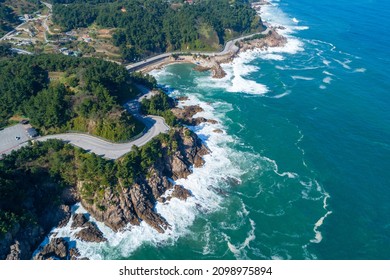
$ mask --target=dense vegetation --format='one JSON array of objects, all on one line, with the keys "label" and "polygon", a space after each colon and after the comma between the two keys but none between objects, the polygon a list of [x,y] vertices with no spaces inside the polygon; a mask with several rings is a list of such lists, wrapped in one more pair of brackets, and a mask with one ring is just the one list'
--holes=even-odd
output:
[{"label": "dense vegetation", "polygon": [[171,135],[163,134],[155,138],[147,144],[140,148],[135,147],[132,151],[117,161],[109,161],[58,140],[52,140],[44,142],[38,142],[14,152],[10,155],[4,157],[0,162],[0,241],[3,234],[12,231],[15,227],[22,228],[31,224],[42,224],[41,218],[46,210],[64,203],[61,197],[65,190],[76,186],[78,182],[83,182],[79,191],[82,199],[87,203],[98,205],[107,187],[115,191],[121,189],[118,187],[129,187],[137,180],[143,178],[150,168],[156,163],[156,159],[162,159],[163,154],[167,155],[178,148],[178,144],[173,135],[175,131],[171,131]]},{"label": "dense vegetation", "polygon": [[120,48],[123,57],[130,62],[152,54],[166,51],[195,49],[204,50],[215,49],[222,45],[228,39],[239,34],[246,33],[263,27],[261,21],[245,0],[198,0],[192,5],[178,1],[154,0],[127,0],[113,1],[95,0],[89,1],[67,0],[54,0],[53,19],[56,24],[62,26],[64,30],[68,30],[80,27],[87,27],[94,23],[103,28],[118,28],[113,37],[113,43]]},{"label": "dense vegetation", "polygon": [[[69,57],[61,55],[41,55],[39,56],[17,56],[12,58],[0,60],[0,74],[2,78],[0,82],[0,126],[6,125],[10,117],[17,115],[24,115],[31,119],[31,123],[40,129],[41,133],[51,133],[72,130],[87,132],[115,141],[124,141],[138,134],[144,126],[120,106],[120,102],[134,97],[138,92],[132,79],[124,67],[104,60]],[[7,54],[5,46],[2,53]],[[142,82],[140,76],[136,82]]]},{"label": "dense vegetation", "polygon": [[5,5],[4,0],[0,0],[0,37],[1,37],[11,30],[12,30],[12,25],[17,24],[18,20],[13,10],[9,7]]},{"label": "dense vegetation", "polygon": [[0,43],[0,60],[6,58],[10,57],[14,55],[12,51],[11,50],[11,45],[8,43]]},{"label": "dense vegetation", "polygon": [[24,148],[17,152],[13,153],[0,161],[0,235],[9,231],[15,226],[23,226],[33,223],[39,223],[39,218],[43,216],[43,212],[55,204],[59,203],[59,197],[66,184],[71,184],[75,182],[75,172],[71,160],[75,157],[76,150],[70,146],[66,145],[59,141],[49,141],[28,148]]},{"label": "dense vegetation", "polygon": [[178,123],[176,118],[170,109],[174,107],[174,100],[160,90],[159,90],[158,94],[153,95],[150,99],[143,99],[141,103],[141,109],[144,115],[156,115],[164,117],[165,120],[167,124],[171,126],[175,126]]}]

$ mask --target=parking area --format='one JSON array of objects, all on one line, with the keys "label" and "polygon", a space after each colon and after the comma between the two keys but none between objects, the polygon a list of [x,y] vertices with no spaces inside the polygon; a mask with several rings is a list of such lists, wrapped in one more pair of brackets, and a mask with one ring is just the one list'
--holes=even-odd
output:
[{"label": "parking area", "polygon": [[28,126],[20,124],[18,124],[13,126],[5,128],[4,129],[0,131],[0,155],[3,154],[8,154],[12,149],[12,148],[16,147],[30,139],[27,134],[26,129]]}]

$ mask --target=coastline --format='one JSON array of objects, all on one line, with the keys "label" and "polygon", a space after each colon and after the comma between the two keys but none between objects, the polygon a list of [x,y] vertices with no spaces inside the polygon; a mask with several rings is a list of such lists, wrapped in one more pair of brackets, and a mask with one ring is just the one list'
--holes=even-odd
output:
[{"label": "coastline", "polygon": [[[107,246],[116,244],[107,236],[116,234],[118,229],[111,227],[115,231],[111,233],[105,226],[110,227],[106,222],[111,223],[100,209],[93,209],[82,204],[86,217],[91,213],[92,221],[85,221],[85,217],[73,216],[72,218],[68,215],[68,222],[64,229],[58,226],[58,231],[54,232],[50,237],[50,242],[45,241],[41,246],[42,251],[34,253],[34,257],[38,259],[44,259],[48,256],[50,257],[56,249],[60,248],[70,250],[67,252],[62,251],[60,255],[56,254],[58,257],[64,256],[67,258],[72,258],[79,259],[86,256],[91,258],[91,255],[86,254],[87,250],[82,249],[72,252],[74,248],[68,247],[62,238],[68,238],[72,236],[71,240],[80,239],[80,231],[77,227],[86,227],[92,234],[92,236],[84,235],[84,240],[80,243],[89,242],[86,246],[99,247],[101,242],[104,243],[108,242]],[[260,48],[264,49],[286,43],[286,40],[276,32],[276,28],[270,27],[272,31],[263,38],[248,40],[239,43],[239,46],[236,51],[228,52],[227,54],[211,56],[201,55],[196,55],[178,56],[177,58],[169,57],[154,65],[147,66],[140,71],[145,72],[149,72],[153,70],[162,68],[169,64],[182,63],[189,63],[197,65],[199,71],[206,71],[213,70],[213,78],[223,78],[225,74],[220,64],[230,62],[242,52],[251,49]],[[140,217],[142,221],[149,221],[147,226],[144,222],[140,225],[139,220],[131,216],[126,218],[131,218],[132,222],[127,221],[127,226],[120,220],[123,229],[127,229],[131,226],[133,232],[139,230],[143,231],[147,230],[151,234],[155,235],[157,230],[165,239],[167,235],[180,235],[180,232],[176,232],[178,229],[183,230],[182,226],[175,225],[177,217],[176,216],[174,222],[169,221],[170,216],[165,216],[163,211],[159,211],[159,207],[166,208],[170,207],[165,202],[165,197],[170,195],[172,186],[168,180],[163,182],[164,188],[168,194],[163,193],[163,198],[160,202],[156,195],[156,201],[155,209],[158,213],[150,212],[145,215],[151,215],[150,219],[142,213],[137,212],[135,216]],[[201,123],[218,124],[214,119],[207,119],[203,117],[195,116],[200,110],[187,119],[187,125],[193,126],[192,130],[199,136],[202,134],[197,131],[203,129]],[[189,198],[187,203],[187,196],[183,199],[186,203],[185,207],[192,209],[198,209],[199,205],[198,203],[199,199],[204,200],[201,207],[209,207],[206,202],[206,195],[197,194],[195,189],[186,188],[195,196]],[[199,170],[193,171],[189,165],[184,167],[183,176],[176,176],[175,186],[177,184],[186,186],[183,180],[187,180],[187,176],[191,176],[191,172],[197,172],[204,173],[206,170]],[[210,193],[207,196],[215,196],[214,189],[206,191],[207,185],[202,186],[195,186],[202,189],[201,192]],[[225,137],[230,137],[225,135],[224,131],[217,125],[210,131],[215,134],[224,134]],[[119,204],[128,205],[131,201],[121,196],[117,199]],[[238,176],[232,175],[222,180],[231,180],[239,183]],[[130,194],[130,196],[142,196],[143,186],[139,186],[139,193]],[[189,213],[188,221],[190,225],[194,219],[193,213]],[[104,197],[112,197],[112,193],[108,192]],[[78,226],[74,225],[74,220],[80,220]],[[174,208],[178,201],[172,201]],[[210,149],[212,154],[215,149]],[[219,198],[214,197],[217,202]],[[206,139],[202,139],[205,144]],[[128,194],[124,192],[124,197]],[[134,228],[130,224],[136,225]],[[188,226],[184,224],[184,229]],[[209,143],[206,143],[207,149]],[[76,228],[78,232],[73,231]],[[95,232],[99,230],[100,228],[101,232]],[[204,160],[208,164],[208,160]],[[207,169],[206,167],[201,169]],[[161,176],[155,176],[156,178]]]},{"label": "coastline", "polygon": [[[168,65],[175,64],[180,64],[187,63],[196,65],[195,70],[202,72],[212,70],[212,77],[219,79],[226,77],[226,72],[222,69],[221,64],[232,62],[234,58],[247,51],[256,49],[263,50],[267,50],[268,48],[283,47],[287,44],[287,38],[280,34],[277,30],[284,30],[285,26],[277,25],[273,26],[268,22],[263,22],[263,24],[266,29],[261,32],[259,32],[237,38],[226,42],[223,50],[219,52],[214,52],[208,53],[200,51],[189,51],[188,54],[172,53],[164,53],[148,59],[143,62],[135,63],[125,67],[130,71],[139,71],[143,73],[148,73],[154,70],[159,70]],[[273,4],[271,2],[264,0],[260,0],[251,4],[253,10],[255,10],[260,17],[262,13],[262,8]],[[154,58],[156,58],[156,62],[152,62]],[[144,64],[146,66],[138,66]],[[138,65],[133,69],[134,65]]]},{"label": "coastline", "polygon": [[175,64],[189,63],[190,64],[196,65],[195,70],[202,72],[212,70],[212,77],[218,79],[222,78],[226,75],[220,65],[226,63],[232,62],[235,58],[245,51],[254,49],[267,50],[268,48],[279,47],[283,47],[287,42],[287,38],[279,34],[277,30],[283,28],[279,26],[275,27],[267,24],[266,34],[257,33],[247,36],[243,39],[239,40],[234,44],[235,48],[233,48],[227,52],[220,55],[218,54],[209,54],[199,52],[199,54],[195,54],[171,55],[157,62],[149,64],[137,70],[143,73],[148,73],[154,70],[159,70],[168,65]]}]

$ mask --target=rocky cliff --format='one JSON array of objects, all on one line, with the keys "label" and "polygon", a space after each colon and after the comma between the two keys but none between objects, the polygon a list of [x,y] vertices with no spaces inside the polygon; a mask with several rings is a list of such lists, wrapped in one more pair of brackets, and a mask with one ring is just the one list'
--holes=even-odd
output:
[{"label": "rocky cliff", "polygon": [[[183,128],[175,128],[170,137],[177,145],[177,149],[172,152],[166,147],[161,146],[161,157],[155,159],[153,165],[149,167],[148,172],[142,176],[138,177],[132,185],[118,185],[115,189],[111,188],[106,189],[102,199],[97,203],[91,204],[81,198],[81,202],[83,206],[94,218],[103,223],[115,231],[119,231],[129,224],[135,225],[139,225],[143,220],[158,232],[162,233],[170,226],[163,216],[156,212],[155,205],[157,201],[164,202],[166,200],[163,196],[167,190],[173,189],[172,196],[176,196],[180,199],[186,199],[191,194],[181,186],[174,186],[170,179],[186,178],[191,172],[192,166],[199,167],[203,165],[203,161],[202,156],[208,153],[208,149],[202,144],[198,137],[187,129]],[[82,188],[82,181],[79,187]]]}]

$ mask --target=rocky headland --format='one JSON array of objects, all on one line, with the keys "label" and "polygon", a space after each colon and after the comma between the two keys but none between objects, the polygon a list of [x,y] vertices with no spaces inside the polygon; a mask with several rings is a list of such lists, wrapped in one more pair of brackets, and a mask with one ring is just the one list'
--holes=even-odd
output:
[{"label": "rocky headland", "polygon": [[[194,133],[184,127],[174,127],[169,134],[169,142],[160,141],[158,149],[160,157],[154,159],[152,163],[143,174],[137,176],[131,184],[120,181],[114,186],[104,188],[94,194],[93,200],[83,195],[83,186],[89,183],[81,180],[74,185],[63,189],[60,199],[59,204],[39,205],[43,208],[42,215],[38,222],[25,225],[17,224],[0,239],[0,258],[12,260],[23,259],[83,259],[71,239],[58,237],[55,232],[50,235],[47,243],[39,247],[43,240],[48,236],[52,229],[67,226],[76,233],[72,237],[84,242],[92,242],[97,243],[106,242],[106,239],[94,221],[99,221],[116,232],[123,230],[130,225],[138,226],[143,221],[156,230],[156,233],[164,233],[170,226],[166,219],[156,211],[156,203],[169,203],[174,198],[186,200],[192,196],[190,191],[179,185],[175,185],[173,181],[182,178],[187,178],[192,172],[192,167],[201,167],[204,163],[202,157],[210,152]],[[89,214],[72,213],[71,208],[75,203],[80,203]],[[182,118],[190,123],[198,123],[191,121],[191,116],[196,112],[200,112],[199,108],[192,108],[189,113],[183,113]],[[30,211],[35,211],[35,206],[31,204]]]}]

